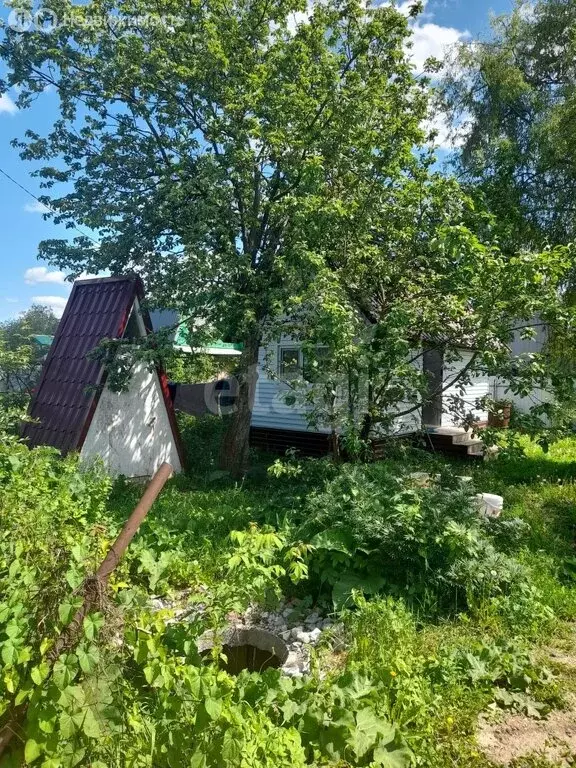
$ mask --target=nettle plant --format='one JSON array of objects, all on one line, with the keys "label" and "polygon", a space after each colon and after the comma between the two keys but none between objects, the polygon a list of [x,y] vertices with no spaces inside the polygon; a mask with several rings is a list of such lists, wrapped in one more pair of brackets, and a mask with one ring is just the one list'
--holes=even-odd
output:
[{"label": "nettle plant", "polygon": [[296,529],[296,535],[314,546],[308,561],[310,576],[320,590],[330,591],[336,608],[352,604],[353,589],[372,596],[382,591],[405,597],[426,612],[444,614],[479,606],[485,601],[506,594],[527,579],[527,570],[503,548],[488,523],[480,518],[471,498],[470,489],[459,486],[453,477],[451,487],[413,488],[403,477],[393,475],[383,466],[342,465],[337,476],[325,483],[324,487],[309,494],[301,524]]}]

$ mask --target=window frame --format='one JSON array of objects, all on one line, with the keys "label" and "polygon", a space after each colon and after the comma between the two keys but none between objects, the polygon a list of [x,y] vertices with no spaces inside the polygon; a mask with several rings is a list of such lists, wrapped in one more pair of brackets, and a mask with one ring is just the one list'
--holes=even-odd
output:
[{"label": "window frame", "polygon": [[[277,373],[280,379],[292,379],[302,377],[304,360],[302,348],[293,344],[283,344],[278,345],[277,356]],[[297,370],[289,372],[283,370],[284,363],[283,358],[283,353],[289,351],[296,352],[298,357]]]}]

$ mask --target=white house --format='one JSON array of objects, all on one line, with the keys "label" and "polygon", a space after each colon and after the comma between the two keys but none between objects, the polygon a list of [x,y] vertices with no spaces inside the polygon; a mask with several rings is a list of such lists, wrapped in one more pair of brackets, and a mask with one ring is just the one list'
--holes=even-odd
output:
[{"label": "white house", "polygon": [[[323,441],[316,441],[317,449],[312,453],[321,453],[326,441],[325,436],[330,430],[326,425],[311,425],[307,415],[308,409],[305,404],[290,405],[286,402],[287,386],[284,380],[287,373],[302,371],[304,364],[302,345],[289,339],[282,339],[276,343],[269,344],[260,350],[257,379],[252,417],[252,440],[254,444],[270,448],[281,448],[292,443],[295,447],[310,446],[310,434],[323,435]],[[396,435],[412,434],[425,428],[431,432],[454,432],[458,429],[450,404],[452,397],[463,398],[468,412],[480,423],[487,423],[488,413],[478,407],[480,400],[493,394],[493,380],[486,374],[474,374],[464,392],[460,392],[461,385],[456,381],[459,371],[469,364],[473,352],[462,348],[458,353],[458,361],[444,363],[443,356],[439,352],[424,353],[420,363],[428,373],[432,392],[438,390],[431,403],[395,420],[393,430]],[[401,404],[397,410],[405,410]]]}]

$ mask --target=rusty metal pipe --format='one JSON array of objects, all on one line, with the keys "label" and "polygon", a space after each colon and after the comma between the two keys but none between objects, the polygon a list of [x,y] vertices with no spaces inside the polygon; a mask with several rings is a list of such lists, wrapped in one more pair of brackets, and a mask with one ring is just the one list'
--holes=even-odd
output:
[{"label": "rusty metal pipe", "polygon": [[104,560],[96,572],[96,578],[103,582],[107,581],[110,575],[116,567],[145,517],[167,481],[174,471],[171,465],[164,462],[156,472],[138,504],[130,516]]},{"label": "rusty metal pipe", "polygon": [[[118,564],[142,522],[167,481],[171,477],[173,470],[170,464],[164,462],[154,475],[150,483],[147,487],[141,499],[126,522],[121,531],[95,575],[84,582],[84,601],[69,624],[59,637],[48,655],[48,660],[51,664],[58,658],[64,648],[68,646],[80,628],[84,619],[92,608],[91,599],[98,593],[98,588],[105,586],[111,574]],[[97,589],[88,590],[91,586]]]}]

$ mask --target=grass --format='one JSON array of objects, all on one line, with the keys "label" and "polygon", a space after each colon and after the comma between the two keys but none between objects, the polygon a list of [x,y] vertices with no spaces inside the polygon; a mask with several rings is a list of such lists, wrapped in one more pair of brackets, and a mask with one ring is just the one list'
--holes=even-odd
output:
[{"label": "grass", "polygon": [[[304,765],[344,767],[369,765],[369,752],[356,758],[348,747],[335,759],[323,746],[324,703],[348,692],[341,725],[367,708],[396,726],[414,754],[411,768],[492,768],[475,739],[479,713],[497,707],[531,712],[566,706],[576,687],[575,668],[550,661],[551,646],[576,659],[576,556],[576,439],[561,442],[547,453],[525,441],[525,456],[505,455],[489,463],[462,461],[403,448],[378,464],[336,466],[327,461],[301,461],[256,455],[246,480],[237,484],[216,470],[219,423],[187,423],[184,430],[192,471],[172,479],[161,493],[110,583],[127,628],[124,650],[115,645],[102,651],[122,667],[126,688],[116,693],[119,712],[131,712],[122,734],[101,747],[106,766],[176,765],[163,759],[175,732],[181,740],[177,748],[189,757],[197,742],[205,744],[211,767],[240,768],[241,762],[221,762],[208,749],[224,737],[231,721],[246,731],[247,744],[270,732],[272,745],[292,728],[314,728]],[[210,694],[216,700],[214,722],[198,726],[196,702],[175,682],[183,672],[181,640],[190,653],[190,638],[179,637],[225,622],[227,614],[250,601],[271,603],[275,592],[302,598],[336,620],[336,628],[325,634],[306,687],[279,708],[274,698],[287,696],[283,683],[262,675],[248,684],[209,666]],[[83,532],[86,546],[100,557],[139,499],[143,489],[120,479],[97,505],[96,491],[73,472],[73,461],[47,457],[36,477],[29,477],[36,458],[20,453],[1,464],[20,510],[18,535],[33,561],[44,537],[35,540],[39,505],[48,536],[61,525],[71,546]],[[175,597],[182,604],[195,596],[207,607],[196,625],[171,624],[171,617],[149,612],[151,596]],[[466,497],[480,491],[502,494],[506,503],[501,521],[481,522]],[[315,546],[303,555],[309,573],[295,585],[285,572],[299,540]],[[442,475],[442,487],[415,489],[408,476],[417,470]],[[519,761],[514,768],[549,768],[549,763],[533,757]],[[155,762],[125,762],[132,745],[137,754],[156,754]],[[462,490],[456,476],[472,475],[474,488]],[[61,469],[59,505],[52,501],[54,483]],[[11,642],[0,620],[0,645]],[[64,548],[58,586],[68,567]],[[280,768],[282,759],[272,757],[263,764]],[[136,633],[141,641],[132,649],[130,636]],[[405,758],[390,765],[409,768]],[[160,658],[164,677],[156,677]],[[357,692],[369,686],[366,700]],[[27,513],[30,529],[22,528]]]},{"label": "grass", "polygon": [[[492,704],[495,681],[471,685],[451,660],[460,654],[477,653],[480,646],[492,648],[511,638],[544,661],[551,636],[571,637],[569,625],[576,617],[576,559],[574,550],[576,533],[576,439],[560,441],[546,453],[528,441],[524,441],[525,456],[504,456],[492,462],[467,462],[405,449],[370,470],[372,480],[386,474],[406,475],[414,471],[441,472],[448,476],[471,475],[476,490],[504,496],[504,521],[522,520],[528,525],[516,558],[531,570],[531,588],[538,591],[539,599],[554,615],[524,616],[520,622],[505,599],[485,603],[468,612],[444,618],[429,616],[413,602],[410,609],[386,608],[385,598],[368,601],[344,617],[350,632],[346,664],[365,666],[382,679],[388,666],[395,674],[390,687],[394,717],[404,724],[419,764],[435,768],[488,768],[491,764],[475,744],[478,714]],[[187,437],[196,472],[173,480],[155,505],[146,524],[145,538],[155,537],[156,547],[169,549],[176,540],[207,574],[211,558],[229,548],[229,532],[245,528],[250,522],[282,528],[306,516],[307,499],[338,472],[318,462],[305,463],[302,474],[273,477],[266,471],[275,458],[256,455],[252,470],[242,483],[233,483],[214,470],[214,450],[199,463],[200,450],[192,427]],[[562,670],[563,682],[535,683],[530,693],[548,706],[561,705],[560,689],[575,688],[570,671]],[[138,495],[138,490],[118,483],[110,504],[119,522],[125,518]],[[542,768],[550,764],[538,757],[519,761],[516,768]],[[391,621],[405,622],[396,635],[391,632]],[[440,670],[435,680],[434,664]]]}]

